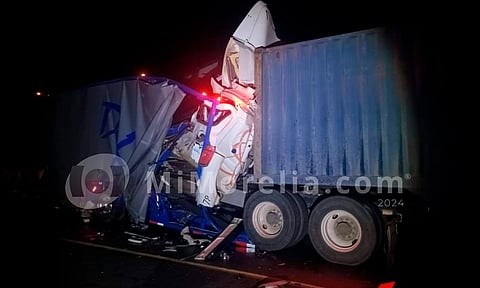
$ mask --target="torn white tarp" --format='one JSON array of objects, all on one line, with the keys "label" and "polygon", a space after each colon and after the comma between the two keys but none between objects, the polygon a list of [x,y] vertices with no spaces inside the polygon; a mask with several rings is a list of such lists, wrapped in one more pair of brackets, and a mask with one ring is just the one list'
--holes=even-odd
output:
[{"label": "torn white tarp", "polygon": [[258,1],[251,9],[234,33],[230,39],[225,50],[222,71],[222,85],[231,89],[233,81],[237,81],[241,84],[245,85],[254,84],[254,50],[259,47],[266,47],[280,40],[276,35],[272,18],[266,4],[262,1]]}]

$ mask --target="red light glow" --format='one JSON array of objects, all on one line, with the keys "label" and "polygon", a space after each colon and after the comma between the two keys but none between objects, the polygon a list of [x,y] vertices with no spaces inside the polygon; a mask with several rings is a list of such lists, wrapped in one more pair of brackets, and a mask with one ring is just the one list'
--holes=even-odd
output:
[{"label": "red light glow", "polygon": [[395,282],[393,281],[394,282],[389,282],[380,284],[378,287],[379,288],[391,288],[395,287]]}]

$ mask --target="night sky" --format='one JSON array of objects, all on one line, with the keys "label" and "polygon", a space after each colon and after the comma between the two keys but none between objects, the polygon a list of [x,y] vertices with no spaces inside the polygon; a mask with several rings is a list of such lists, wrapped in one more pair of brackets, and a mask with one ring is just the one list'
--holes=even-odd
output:
[{"label": "night sky", "polygon": [[[184,74],[197,66],[222,56],[228,39],[256,2],[251,0],[243,1],[233,1],[199,1],[191,2],[179,1],[159,2],[154,5],[148,5],[137,2],[118,2],[113,6],[90,6],[70,4],[30,7],[27,12],[19,8],[15,12],[18,16],[11,30],[7,29],[7,40],[4,55],[11,66],[6,72],[14,77],[14,83],[22,83],[21,87],[16,87],[14,91],[30,96],[37,88],[53,95],[59,91],[98,81],[108,80],[118,77],[137,75],[142,72],[181,80]],[[401,10],[373,5],[357,4],[358,8],[330,4],[324,7],[313,1],[267,1],[279,38],[285,42],[292,42],[395,23],[400,18]]]}]

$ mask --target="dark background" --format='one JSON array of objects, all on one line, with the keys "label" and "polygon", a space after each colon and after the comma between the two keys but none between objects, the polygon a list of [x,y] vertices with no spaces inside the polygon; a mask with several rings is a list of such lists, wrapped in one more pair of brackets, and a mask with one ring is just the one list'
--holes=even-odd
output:
[{"label": "dark background", "polygon": [[[4,58],[9,65],[3,66],[4,74],[20,86],[14,89],[26,96],[37,90],[50,94],[88,83],[126,76],[137,75],[141,72],[179,79],[190,70],[223,55],[228,39],[256,2],[250,1],[198,1],[190,3],[179,1],[163,1],[153,5],[140,2],[110,5],[89,5],[72,2],[49,5],[44,3],[10,9],[4,12],[11,13],[12,19],[4,27]],[[435,33],[432,29],[442,29],[434,24],[435,14],[418,11],[418,7],[403,4],[331,3],[324,5],[310,1],[265,1],[272,15],[278,37],[285,43],[294,42],[385,25],[402,25],[426,34]]]}]

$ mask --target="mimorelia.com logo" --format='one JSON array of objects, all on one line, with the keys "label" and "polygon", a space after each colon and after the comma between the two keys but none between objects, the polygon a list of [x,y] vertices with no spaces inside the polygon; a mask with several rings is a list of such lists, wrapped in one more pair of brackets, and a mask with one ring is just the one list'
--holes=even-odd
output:
[{"label": "mimorelia.com logo", "polygon": [[65,192],[70,202],[77,207],[84,209],[94,209],[106,206],[121,196],[127,185],[129,180],[129,171],[127,163],[118,155],[104,153],[106,154],[96,154],[84,159],[75,166],[72,166],[71,170],[65,184]]}]

